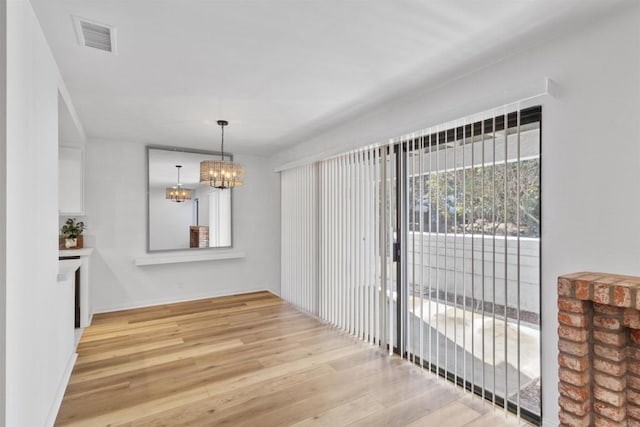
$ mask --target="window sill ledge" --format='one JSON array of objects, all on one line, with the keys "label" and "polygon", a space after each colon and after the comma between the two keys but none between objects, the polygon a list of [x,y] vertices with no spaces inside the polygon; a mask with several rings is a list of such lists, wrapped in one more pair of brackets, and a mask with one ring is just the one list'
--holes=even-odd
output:
[{"label": "window sill ledge", "polygon": [[137,257],[133,260],[136,266],[142,266],[166,264],[183,263],[191,262],[210,261],[245,258],[245,251],[226,251],[222,252],[216,251],[205,251],[205,253],[195,253],[197,254],[181,252],[173,254],[154,254]]}]

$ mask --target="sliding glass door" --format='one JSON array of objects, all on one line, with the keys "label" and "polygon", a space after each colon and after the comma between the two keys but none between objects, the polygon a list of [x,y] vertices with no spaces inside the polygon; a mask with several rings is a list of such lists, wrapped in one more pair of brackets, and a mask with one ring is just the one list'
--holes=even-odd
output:
[{"label": "sliding glass door", "polygon": [[397,145],[404,156],[400,170],[402,179],[398,187],[402,206],[400,279],[402,291],[399,306],[403,325],[400,354],[499,405],[517,413],[534,422],[540,420],[540,178],[540,107],[531,109],[501,114],[471,123],[457,125],[410,137]]},{"label": "sliding glass door", "polygon": [[531,421],[540,423],[540,150],[541,108],[536,107],[517,111],[512,110],[417,133],[386,144],[354,151],[282,173],[282,297],[356,337],[398,354]]}]

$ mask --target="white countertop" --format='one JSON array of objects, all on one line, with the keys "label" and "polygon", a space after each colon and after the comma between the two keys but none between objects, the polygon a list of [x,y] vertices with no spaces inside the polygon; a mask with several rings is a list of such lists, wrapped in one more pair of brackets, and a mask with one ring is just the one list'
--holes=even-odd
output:
[{"label": "white countertop", "polygon": [[84,247],[86,248],[77,249],[73,249],[59,250],[59,257],[81,256],[90,256],[95,248],[88,248]]}]

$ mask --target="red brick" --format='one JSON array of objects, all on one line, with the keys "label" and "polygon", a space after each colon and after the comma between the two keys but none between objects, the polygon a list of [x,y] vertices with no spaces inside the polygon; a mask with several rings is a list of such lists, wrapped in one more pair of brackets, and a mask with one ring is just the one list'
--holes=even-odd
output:
[{"label": "red brick", "polygon": [[571,297],[573,296],[573,281],[562,277],[561,276],[558,280],[557,284],[558,290],[558,295],[562,296]]},{"label": "red brick", "polygon": [[593,426],[596,427],[628,427],[626,420],[621,421],[619,422],[613,421],[607,418],[599,416],[600,415],[595,415],[594,418],[594,422]]},{"label": "red brick", "polygon": [[630,337],[632,342],[640,345],[640,330],[639,330],[634,329],[630,330]]},{"label": "red brick", "polygon": [[629,402],[636,405],[640,405],[640,392],[631,389],[627,389],[627,398],[628,402]]},{"label": "red brick", "polygon": [[617,275],[611,274],[603,274],[598,278],[591,280],[596,283],[609,286],[613,284],[622,282],[625,278],[626,276]]},{"label": "red brick", "polygon": [[577,357],[572,356],[562,353],[558,354],[558,362],[561,367],[565,367],[577,371],[583,371],[589,368],[589,356]]},{"label": "red brick", "polygon": [[613,304],[618,307],[631,307],[631,291],[628,287],[616,285],[613,285]]},{"label": "red brick", "polygon": [[640,361],[636,360],[632,360],[631,359],[627,360],[627,368],[630,373],[640,376]]},{"label": "red brick", "polygon": [[558,323],[562,324],[575,327],[579,327],[584,328],[587,324],[587,316],[584,314],[577,314],[559,311],[558,314]]},{"label": "red brick", "polygon": [[562,339],[559,339],[558,343],[558,347],[561,352],[569,354],[576,356],[583,356],[588,354],[589,350],[589,346],[588,342],[575,342]]},{"label": "red brick", "polygon": [[562,297],[558,297],[558,306],[559,310],[576,313],[588,313],[589,302],[576,299],[572,298]]},{"label": "red brick", "polygon": [[579,372],[563,368],[559,368],[559,379],[570,384],[578,386],[583,386],[589,383],[591,379],[589,370],[585,371]]},{"label": "red brick", "polygon": [[575,298],[582,300],[591,300],[591,283],[587,281],[574,281]]},{"label": "red brick", "polygon": [[610,304],[610,285],[606,284],[599,283],[595,283],[593,286],[593,301],[597,303],[606,304]]},{"label": "red brick", "polygon": [[640,348],[630,345],[626,348],[627,352],[627,356],[631,359],[638,360],[640,360]]},{"label": "red brick", "polygon": [[614,347],[595,344],[594,347],[594,354],[602,358],[617,362],[625,360],[627,354],[625,347]]},{"label": "red brick", "polygon": [[615,377],[595,371],[593,375],[595,383],[600,386],[613,391],[624,391],[627,385],[627,380],[628,376]]},{"label": "red brick", "polygon": [[632,289],[635,288],[640,287],[640,277],[636,276],[619,276],[621,279],[621,281],[617,282],[616,285],[624,286]]},{"label": "red brick", "polygon": [[559,413],[559,419],[562,426],[573,427],[587,427],[591,425],[591,418],[589,414],[582,417],[576,415],[569,412],[561,411]]},{"label": "red brick", "polygon": [[563,382],[559,382],[558,389],[561,395],[565,396],[573,400],[578,401],[584,401],[590,399],[591,395],[590,387],[586,386],[579,387]]},{"label": "red brick", "polygon": [[558,328],[558,333],[559,337],[572,341],[577,342],[586,342],[589,334],[587,329],[568,327],[569,326],[560,325]]},{"label": "red brick", "polygon": [[589,413],[589,411],[591,404],[589,400],[581,402],[577,402],[567,398],[561,395],[558,399],[559,406],[565,411],[570,412],[574,414],[579,416],[583,416]]},{"label": "red brick", "polygon": [[560,425],[570,427],[587,427],[591,425],[591,416],[588,414],[582,417],[580,417],[570,412],[560,411],[558,417],[560,420]]},{"label": "red brick", "polygon": [[593,361],[593,368],[603,373],[614,376],[620,376],[626,374],[626,363],[619,363],[607,361],[603,359],[596,357]]},{"label": "red brick", "polygon": [[627,415],[631,417],[635,418],[640,421],[640,406],[628,403],[627,410]]},{"label": "red brick", "polygon": [[593,404],[594,411],[598,414],[608,418],[614,421],[624,421],[626,414],[625,406],[619,407],[613,406],[596,400]]},{"label": "red brick", "polygon": [[573,281],[573,280],[589,275],[594,275],[594,273],[592,272],[575,272],[577,273],[563,274],[559,277],[571,280]]},{"label": "red brick", "polygon": [[633,418],[627,418],[627,427],[640,427],[640,421],[637,420]]},{"label": "red brick", "polygon": [[596,385],[593,390],[595,399],[608,403],[614,406],[622,406],[625,402],[625,393],[621,391],[614,391],[603,388]]},{"label": "red brick", "polygon": [[624,346],[627,342],[627,335],[624,331],[620,332],[607,332],[598,330],[594,330],[593,333],[594,340],[599,343],[608,344],[616,346]]},{"label": "red brick", "polygon": [[624,310],[623,317],[623,322],[624,326],[634,329],[640,329],[640,311],[633,309],[628,308]]},{"label": "red brick", "polygon": [[628,387],[636,390],[640,390],[640,377],[637,377],[633,375],[627,375],[626,378]]},{"label": "red brick", "polygon": [[594,303],[593,308],[595,312],[600,314],[615,315],[620,315],[621,311],[618,307],[614,307],[606,304],[602,304]]},{"label": "red brick", "polygon": [[593,317],[593,325],[602,328],[607,329],[616,330],[620,329],[621,325],[620,320],[614,317],[597,315]]}]

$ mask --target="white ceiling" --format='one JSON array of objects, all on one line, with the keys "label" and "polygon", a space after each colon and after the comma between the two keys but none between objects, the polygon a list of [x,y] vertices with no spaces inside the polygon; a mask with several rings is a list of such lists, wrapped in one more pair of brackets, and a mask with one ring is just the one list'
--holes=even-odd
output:
[{"label": "white ceiling", "polygon": [[[230,152],[270,154],[372,106],[397,93],[420,84],[433,84],[465,66],[471,68],[525,48],[595,17],[619,1],[555,0],[374,1],[298,0],[214,1],[206,0],[31,0],[89,138],[127,140],[204,149],[219,149],[219,131],[215,119],[227,119],[226,146]],[[118,55],[79,46],[73,29],[72,14],[117,27]]]}]

